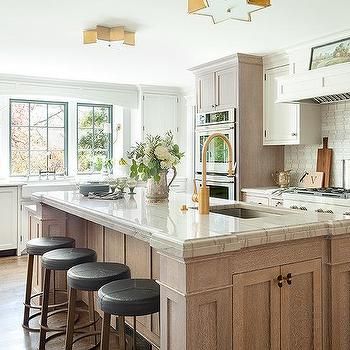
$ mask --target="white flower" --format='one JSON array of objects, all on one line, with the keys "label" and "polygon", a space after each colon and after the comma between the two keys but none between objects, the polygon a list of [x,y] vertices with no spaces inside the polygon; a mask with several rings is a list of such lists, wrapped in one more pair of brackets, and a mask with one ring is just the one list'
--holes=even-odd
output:
[{"label": "white flower", "polygon": [[160,145],[156,147],[154,151],[156,157],[160,160],[168,160],[171,156],[167,148],[161,145]]},{"label": "white flower", "polygon": [[169,167],[168,168],[168,163],[165,161],[161,161],[160,164],[161,169],[168,169]]}]

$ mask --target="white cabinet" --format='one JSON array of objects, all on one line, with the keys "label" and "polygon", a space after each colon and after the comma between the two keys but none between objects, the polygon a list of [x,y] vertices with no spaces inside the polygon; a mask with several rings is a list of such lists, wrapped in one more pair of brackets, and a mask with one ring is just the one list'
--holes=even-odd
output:
[{"label": "white cabinet", "polygon": [[208,74],[204,74],[199,76],[197,80],[197,104],[198,112],[208,112],[215,111],[215,76],[213,72]]},{"label": "white cabinet", "polygon": [[277,78],[288,75],[289,73],[289,65],[279,67],[265,70],[264,109],[264,145],[313,144],[319,144],[321,141],[321,120],[320,109],[319,105],[301,104],[276,103],[278,95],[278,83]]},{"label": "white cabinet", "polygon": [[17,187],[0,187],[0,246],[0,251],[7,250],[17,249],[17,239],[18,217],[18,208]]},{"label": "white cabinet", "polygon": [[204,113],[208,112],[225,110],[237,107],[237,91],[238,87],[237,66],[232,66],[230,67],[221,69],[214,72],[203,74],[197,76],[197,108],[199,113]]},{"label": "white cabinet", "polygon": [[280,190],[277,186],[272,188],[246,188],[242,189],[243,197],[243,201],[248,203],[255,204],[271,206],[276,207],[283,207],[283,199],[281,195]]},{"label": "white cabinet", "polygon": [[160,94],[148,93],[144,93],[142,99],[142,110],[143,132],[143,136],[148,134],[153,135],[164,135],[170,129],[175,137],[176,137],[178,125],[178,118],[179,100],[178,96],[174,95]]}]

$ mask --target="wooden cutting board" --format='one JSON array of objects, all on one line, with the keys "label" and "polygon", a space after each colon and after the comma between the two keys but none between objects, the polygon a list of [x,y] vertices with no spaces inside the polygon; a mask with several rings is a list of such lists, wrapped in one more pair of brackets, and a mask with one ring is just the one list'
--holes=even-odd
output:
[{"label": "wooden cutting board", "polygon": [[301,183],[302,187],[307,188],[322,188],[323,184],[324,177],[324,173],[322,172],[309,172],[304,175],[302,180]]},{"label": "wooden cutting board", "polygon": [[323,187],[329,187],[330,185],[331,166],[332,160],[332,153],[333,153],[332,149],[328,149],[328,137],[324,137],[326,138],[323,138],[323,147],[322,149],[318,149],[317,160],[317,164],[316,171],[319,172],[324,172]]}]

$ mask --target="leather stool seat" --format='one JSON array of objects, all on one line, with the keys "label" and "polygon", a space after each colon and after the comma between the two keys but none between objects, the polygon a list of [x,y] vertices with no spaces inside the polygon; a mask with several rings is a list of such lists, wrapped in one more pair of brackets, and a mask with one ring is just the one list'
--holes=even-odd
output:
[{"label": "leather stool seat", "polygon": [[26,247],[27,254],[32,255],[42,255],[52,250],[63,248],[72,248],[75,244],[75,240],[71,238],[67,237],[61,237],[48,237],[36,238],[31,240],[27,242]]},{"label": "leather stool seat", "polygon": [[99,288],[98,294],[102,311],[106,313],[121,316],[141,316],[159,312],[160,306],[160,287],[156,281],[149,279],[126,279],[112,282],[107,284],[100,289]]},{"label": "leather stool seat", "polygon": [[63,248],[50,251],[46,253],[42,256],[42,264],[45,269],[52,270],[62,270],[67,271],[73,266],[89,262],[96,262],[97,258],[96,252],[94,250],[86,248]]},{"label": "leather stool seat", "polygon": [[116,263],[100,262],[90,262],[75,266],[69,269],[67,275],[67,282],[69,287],[80,290],[87,291],[96,291],[106,284],[121,279],[126,279],[130,278],[130,271],[129,267],[123,264]]}]

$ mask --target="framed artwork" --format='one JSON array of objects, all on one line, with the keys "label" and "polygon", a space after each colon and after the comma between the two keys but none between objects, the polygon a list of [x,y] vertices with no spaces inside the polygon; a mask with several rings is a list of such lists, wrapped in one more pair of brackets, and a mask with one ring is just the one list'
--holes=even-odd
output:
[{"label": "framed artwork", "polygon": [[350,62],[350,38],[340,40],[315,47],[313,47],[311,53],[311,57],[309,69],[311,70],[319,68],[338,64],[343,63]]}]

